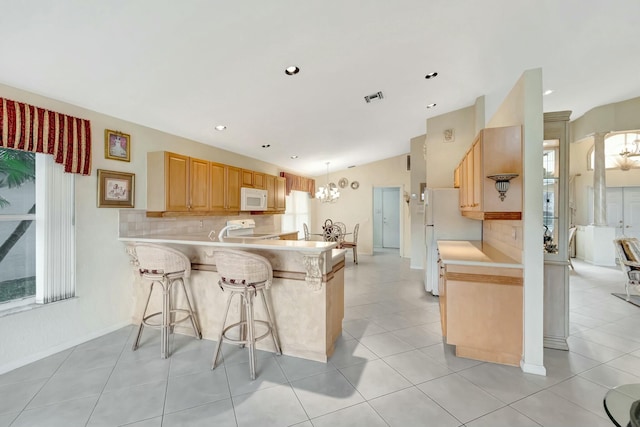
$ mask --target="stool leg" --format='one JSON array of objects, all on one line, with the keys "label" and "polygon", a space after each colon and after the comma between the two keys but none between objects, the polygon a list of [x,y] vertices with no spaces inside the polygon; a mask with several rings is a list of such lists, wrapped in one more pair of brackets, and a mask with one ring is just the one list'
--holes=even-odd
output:
[{"label": "stool leg", "polygon": [[178,279],[181,283],[185,296],[189,313],[189,315],[194,332],[197,339],[201,339],[202,337],[201,331],[196,317],[191,304],[183,279]]},{"label": "stool leg", "polygon": [[250,374],[251,380],[255,380],[256,375],[255,374],[255,336],[254,323],[253,302],[255,291],[246,290],[244,294],[245,299],[247,334],[247,341],[249,348],[250,357],[249,361],[250,363]]},{"label": "stool leg", "polygon": [[162,313],[161,338],[161,358],[165,359],[169,357],[169,329],[171,324],[170,289],[168,279],[163,280],[163,290]]},{"label": "stool leg", "polygon": [[140,341],[144,326],[144,318],[145,318],[150,299],[155,282],[151,282],[150,288],[148,294],[144,310],[143,311],[142,316],[138,330],[137,336],[132,347],[132,351],[134,351],[138,349],[139,345],[139,341]]},{"label": "stool leg", "polygon": [[[240,324],[239,329],[239,335],[238,339],[242,341],[247,341],[247,328],[246,305],[246,299],[243,293],[239,295],[241,295],[239,303],[239,313],[240,318],[239,320]],[[241,343],[239,348],[244,348],[245,344]]]},{"label": "stool leg", "polygon": [[265,296],[265,292],[262,290],[260,290],[261,297],[265,310],[270,327],[271,334],[275,349],[277,354],[280,355],[282,354],[280,346],[279,339],[276,326],[272,316]]},{"label": "stool leg", "polygon": [[226,321],[231,303],[233,295],[230,291],[227,301],[226,307],[220,328],[220,332],[217,342],[212,363],[212,370],[216,368],[221,348],[223,337],[223,333],[225,326]]}]

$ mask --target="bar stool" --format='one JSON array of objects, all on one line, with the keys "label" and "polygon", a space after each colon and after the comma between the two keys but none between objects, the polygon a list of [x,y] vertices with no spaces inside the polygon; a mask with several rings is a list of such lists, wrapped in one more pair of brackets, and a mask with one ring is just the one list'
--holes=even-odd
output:
[{"label": "bar stool", "polygon": [[[220,279],[218,283],[221,289],[228,293],[227,302],[212,362],[212,370],[217,367],[220,352],[223,341],[249,347],[250,358],[249,362],[251,379],[255,380],[255,343],[260,340],[271,335],[277,355],[282,354],[276,329],[264,293],[271,285],[273,277],[272,266],[267,259],[259,255],[237,250],[216,251],[213,256]],[[230,306],[234,295],[240,296],[240,321],[226,326]],[[257,294],[261,297],[267,318],[267,320],[258,320],[254,318],[253,304]],[[239,339],[231,338],[227,334],[230,330],[239,326]],[[266,331],[262,335],[256,336],[256,323],[266,327]]]},{"label": "bar stool", "polygon": [[[141,277],[150,283],[150,287],[137,336],[132,348],[133,352],[138,349],[144,326],[160,329],[161,333],[161,358],[169,358],[169,335],[174,325],[190,319],[196,339],[201,339],[202,335],[184,283],[184,278],[190,277],[191,269],[191,263],[187,256],[177,250],[160,245],[145,243],[136,243],[134,247],[134,254]],[[162,311],[147,314],[149,303],[153,289],[156,284],[160,285],[162,289]],[[184,293],[187,307],[183,308],[172,308],[171,291],[175,282],[179,282]],[[160,322],[153,323],[151,319],[161,316]],[[176,319],[176,312],[185,315],[180,318]]]}]

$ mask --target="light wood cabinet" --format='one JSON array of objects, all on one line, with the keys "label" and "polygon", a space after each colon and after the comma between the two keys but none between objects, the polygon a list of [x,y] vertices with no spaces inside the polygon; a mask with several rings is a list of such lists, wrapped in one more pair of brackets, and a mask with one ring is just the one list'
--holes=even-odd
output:
[{"label": "light wood cabinet", "polygon": [[[513,220],[520,220],[522,216],[522,131],[521,126],[482,129],[458,167],[460,178],[460,209],[462,215],[473,219],[484,220],[494,219]],[[506,196],[503,201],[495,187],[496,182],[487,176],[507,173],[514,173],[519,175],[510,181]]]},{"label": "light wood cabinet", "polygon": [[284,213],[286,206],[286,178],[269,175],[265,175],[265,179],[267,194],[267,212],[273,212]]},{"label": "light wood cabinet", "polygon": [[209,211],[209,192],[208,188],[209,174],[209,162],[170,152],[152,152],[147,154],[147,210],[152,211],[163,211],[182,212]]},{"label": "light wood cabinet", "polygon": [[259,172],[251,171],[253,170],[242,169],[242,187],[249,187],[253,188],[266,189],[266,174]]},{"label": "light wood cabinet", "polygon": [[240,191],[241,169],[236,167],[217,163],[211,163],[210,195],[211,203],[211,211],[238,212],[240,209]]},{"label": "light wood cabinet", "polygon": [[147,153],[147,216],[214,215],[234,215],[239,213],[241,203],[240,190],[243,186],[268,190],[268,209],[265,213],[285,213],[285,178],[191,157],[171,152],[160,151]]},{"label": "light wood cabinet", "polygon": [[189,188],[190,200],[188,206],[188,210],[193,211],[206,211],[210,210],[209,198],[210,162],[201,159],[189,158]]},{"label": "light wood cabinet", "polygon": [[276,186],[275,191],[276,195],[275,200],[275,207],[276,211],[284,212],[286,209],[286,178],[282,177],[277,177],[275,182]]},{"label": "light wood cabinet", "polygon": [[523,306],[522,269],[445,264],[440,289],[441,316],[443,333],[448,344],[455,345],[457,356],[492,362],[518,366],[522,356]]}]

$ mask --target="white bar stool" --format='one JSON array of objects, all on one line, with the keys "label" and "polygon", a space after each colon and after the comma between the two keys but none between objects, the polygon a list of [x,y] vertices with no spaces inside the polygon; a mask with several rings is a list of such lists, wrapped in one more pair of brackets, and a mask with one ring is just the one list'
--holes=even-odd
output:
[{"label": "white bar stool", "polygon": [[[145,243],[136,243],[133,254],[135,257],[141,277],[151,283],[137,336],[132,348],[133,352],[138,349],[144,326],[160,329],[161,333],[161,359],[169,358],[169,337],[174,325],[190,319],[196,339],[201,339],[202,335],[184,283],[184,278],[190,277],[191,265],[189,258],[180,251],[160,245]],[[146,314],[153,289],[156,284],[162,286],[162,311]],[[179,282],[184,293],[187,307],[183,309],[172,308],[171,291],[175,282]],[[154,323],[149,320],[161,315],[160,323]],[[176,319],[175,313],[180,313],[185,316]]]},{"label": "white bar stool", "polygon": [[[228,292],[227,303],[213,358],[212,369],[215,369],[218,363],[222,342],[227,341],[241,346],[248,345],[250,356],[250,379],[255,380],[255,342],[271,335],[277,354],[281,354],[280,346],[276,328],[263,291],[271,286],[273,275],[272,266],[267,259],[259,255],[236,250],[216,251],[213,256],[220,279],[218,283],[223,291]],[[234,295],[240,295],[240,321],[226,326],[228,313]],[[258,320],[254,318],[253,306],[256,295],[260,295],[268,320]],[[227,332],[236,327],[240,327],[238,339],[227,337]],[[256,336],[256,323],[266,327],[266,331],[262,335]]]}]

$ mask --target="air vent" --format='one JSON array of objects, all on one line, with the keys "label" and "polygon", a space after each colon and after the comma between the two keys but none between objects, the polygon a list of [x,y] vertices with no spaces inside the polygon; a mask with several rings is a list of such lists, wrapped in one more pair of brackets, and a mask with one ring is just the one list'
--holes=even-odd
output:
[{"label": "air vent", "polygon": [[373,100],[377,99],[382,100],[384,97],[382,92],[380,91],[371,95],[365,96],[364,98],[367,103],[369,103]]}]

